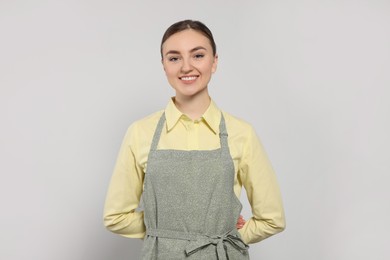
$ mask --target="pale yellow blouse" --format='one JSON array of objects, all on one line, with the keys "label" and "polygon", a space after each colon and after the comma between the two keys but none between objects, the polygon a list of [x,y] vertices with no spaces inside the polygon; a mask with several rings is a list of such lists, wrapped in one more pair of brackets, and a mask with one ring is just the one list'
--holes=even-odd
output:
[{"label": "pale yellow blouse", "polygon": [[[199,150],[212,150],[220,147],[219,132],[219,126],[221,115],[221,111],[212,100],[208,109],[200,119],[194,121],[179,111],[171,99],[165,110],[157,112],[141,120],[134,122],[129,128],[124,138],[116,163],[107,194],[104,212],[104,224],[111,231],[127,237],[136,238],[143,238],[145,234],[145,228],[143,220],[143,212],[134,211],[138,207],[143,188],[143,182],[152,138],[158,121],[164,111],[166,115],[166,126],[162,131],[158,149]],[[253,215],[239,231],[245,243],[255,243],[281,231],[285,228],[285,220],[281,197],[275,174],[263,148],[253,128],[247,123],[227,113],[223,112],[228,133],[228,141],[230,152],[234,162],[235,170],[235,180],[234,189],[236,196],[240,198],[241,189],[244,185]]]}]

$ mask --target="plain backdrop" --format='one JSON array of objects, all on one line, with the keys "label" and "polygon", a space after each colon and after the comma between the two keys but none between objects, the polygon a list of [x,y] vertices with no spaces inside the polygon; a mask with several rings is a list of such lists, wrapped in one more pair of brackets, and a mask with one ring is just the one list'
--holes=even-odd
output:
[{"label": "plain backdrop", "polygon": [[[219,53],[219,67],[209,86],[211,95],[219,107],[251,123],[255,128],[274,166],[281,188],[286,212],[287,226],[286,231],[250,247],[251,259],[284,260],[389,260],[390,178],[390,2],[386,0],[269,0],[247,1],[217,0],[212,1],[50,0],[0,0],[0,224],[0,260],[89,260],[138,259],[142,244],[141,240],[123,238],[104,229],[102,218],[105,196],[121,141],[128,126],[134,121],[163,108],[174,93],[165,78],[160,61],[159,45],[163,33],[167,27],[176,21],[189,18],[204,21],[214,33]],[[250,207],[243,191],[244,217],[251,217]]]}]

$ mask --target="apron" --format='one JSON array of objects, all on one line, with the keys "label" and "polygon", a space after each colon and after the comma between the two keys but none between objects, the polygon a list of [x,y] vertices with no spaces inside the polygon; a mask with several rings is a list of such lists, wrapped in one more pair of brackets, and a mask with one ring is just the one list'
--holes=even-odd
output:
[{"label": "apron", "polygon": [[234,165],[229,151],[225,121],[221,112],[220,131],[220,148],[215,150],[193,150],[189,151],[168,149],[157,150],[158,143],[165,123],[165,114],[163,113],[159,121],[154,134],[148,158],[148,163],[144,181],[144,189],[142,197],[144,210],[144,220],[146,231],[141,255],[143,260],[180,260],[184,259],[207,260],[249,260],[248,247],[242,240],[236,228],[236,224],[241,211],[242,205],[234,193]]}]

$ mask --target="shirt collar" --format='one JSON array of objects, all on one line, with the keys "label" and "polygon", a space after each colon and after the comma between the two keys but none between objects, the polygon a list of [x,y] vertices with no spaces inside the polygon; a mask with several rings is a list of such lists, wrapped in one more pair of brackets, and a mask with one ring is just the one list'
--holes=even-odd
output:
[{"label": "shirt collar", "polygon": [[[205,121],[205,122],[216,135],[219,131],[219,126],[221,118],[221,111],[216,105],[213,100],[211,100],[210,105],[202,116],[201,119]],[[165,113],[167,128],[168,131],[175,127],[175,126],[182,116],[186,116],[175,106],[174,102],[172,97],[165,109]]]}]

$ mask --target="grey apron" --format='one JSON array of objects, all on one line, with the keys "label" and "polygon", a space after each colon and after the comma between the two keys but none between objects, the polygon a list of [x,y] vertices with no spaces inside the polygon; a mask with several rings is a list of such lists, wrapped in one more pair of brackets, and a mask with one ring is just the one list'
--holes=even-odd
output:
[{"label": "grey apron", "polygon": [[142,260],[165,260],[200,259],[211,260],[215,259],[224,260],[249,260],[248,247],[242,240],[237,230],[236,225],[242,206],[234,192],[234,165],[229,150],[225,122],[222,113],[220,124],[220,148],[215,150],[193,150],[189,151],[168,149],[157,150],[158,144],[165,121],[165,113],[160,119],[153,137],[144,182],[144,191],[142,197],[144,209],[144,221],[146,228],[146,233],[142,250]]}]

